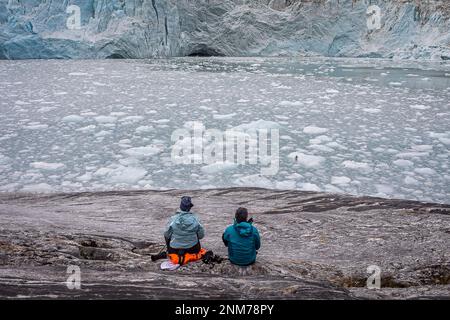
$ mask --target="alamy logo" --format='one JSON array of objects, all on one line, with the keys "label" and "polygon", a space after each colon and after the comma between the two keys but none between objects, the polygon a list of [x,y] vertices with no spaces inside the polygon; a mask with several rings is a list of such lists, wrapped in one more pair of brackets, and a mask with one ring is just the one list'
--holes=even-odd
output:
[{"label": "alamy logo", "polygon": [[73,265],[68,265],[66,273],[70,275],[69,276],[66,281],[66,285],[69,290],[80,289],[81,289],[81,270],[79,266]]},{"label": "alamy logo", "polygon": [[71,5],[67,7],[66,12],[66,13],[70,14],[66,22],[66,25],[69,30],[76,30],[81,29],[81,10],[79,6],[75,5]]},{"label": "alamy logo", "polygon": [[208,165],[221,164],[228,165],[232,164],[241,165],[259,165],[268,167],[261,167],[261,175],[273,175],[277,174],[279,167],[279,129],[259,129],[241,130],[236,128],[223,131],[212,129],[205,130],[205,126],[200,122],[192,122],[190,128],[177,129],[173,132],[171,139],[174,144],[172,148],[171,159],[176,164],[203,164]]},{"label": "alamy logo", "polygon": [[375,5],[370,5],[372,6],[369,6],[366,13],[367,15],[367,26],[369,30],[377,30],[381,29],[381,9],[379,6]]},{"label": "alamy logo", "polygon": [[370,275],[367,280],[366,284],[368,289],[380,289],[381,287],[381,269],[379,266],[373,265],[369,265],[366,270]]}]

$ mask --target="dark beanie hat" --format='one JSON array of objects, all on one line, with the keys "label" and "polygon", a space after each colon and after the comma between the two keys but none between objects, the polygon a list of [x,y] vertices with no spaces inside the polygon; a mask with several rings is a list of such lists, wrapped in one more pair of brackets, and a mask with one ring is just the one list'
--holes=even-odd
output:
[{"label": "dark beanie hat", "polygon": [[235,216],[236,221],[239,223],[247,221],[248,216],[248,212],[246,208],[241,207],[237,209]]},{"label": "dark beanie hat", "polygon": [[194,206],[191,201],[191,198],[187,196],[183,196],[181,199],[180,208],[183,211],[190,211],[190,209]]}]

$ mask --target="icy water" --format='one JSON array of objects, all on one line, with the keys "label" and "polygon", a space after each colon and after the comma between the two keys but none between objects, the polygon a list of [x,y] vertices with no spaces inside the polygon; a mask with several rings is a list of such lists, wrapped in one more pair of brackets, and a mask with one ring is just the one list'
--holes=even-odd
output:
[{"label": "icy water", "polygon": [[[180,58],[167,60],[49,61],[0,61],[0,191],[9,192],[21,191],[44,192],[126,189],[206,188],[243,186],[335,192],[450,203],[450,65],[358,59],[226,58]],[[261,165],[205,164],[175,164],[171,157],[172,145],[171,136],[175,129],[189,126],[194,121],[201,121],[206,129],[254,128],[278,128],[280,132],[280,169],[274,176],[261,176]]]}]

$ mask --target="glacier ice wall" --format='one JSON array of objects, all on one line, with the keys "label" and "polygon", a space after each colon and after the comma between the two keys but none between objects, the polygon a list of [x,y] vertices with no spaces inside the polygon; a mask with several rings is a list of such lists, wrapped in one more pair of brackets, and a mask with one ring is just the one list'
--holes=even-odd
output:
[{"label": "glacier ice wall", "polygon": [[[249,56],[300,55],[313,55],[363,57],[382,57],[406,59],[450,59],[450,5],[448,1],[388,0],[0,0],[0,59],[59,58],[142,58],[195,55]],[[369,31],[366,12],[371,3],[381,7],[381,29]],[[80,6],[81,29],[69,30],[66,24],[70,14],[65,11],[70,4]]]}]

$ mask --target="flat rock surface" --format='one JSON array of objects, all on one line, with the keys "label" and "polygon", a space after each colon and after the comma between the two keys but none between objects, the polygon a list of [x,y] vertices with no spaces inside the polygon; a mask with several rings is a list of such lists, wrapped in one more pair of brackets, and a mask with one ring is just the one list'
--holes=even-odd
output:
[{"label": "flat rock surface", "polygon": [[[0,194],[0,298],[94,298],[191,299],[227,298],[248,299],[359,299],[411,298],[420,299],[450,298],[450,205],[424,203],[409,201],[294,191],[278,191],[250,188],[223,189],[187,191],[140,191],[36,195],[28,194]],[[174,272],[160,271],[160,262],[152,262],[149,255],[159,252],[163,244],[162,233],[169,218],[177,209],[180,195],[192,195],[195,211],[206,228],[206,237],[202,242],[202,246],[226,257],[226,249],[221,242],[221,235],[226,226],[232,222],[234,212],[239,205],[249,208],[262,237],[262,246],[255,265],[247,268],[234,267],[227,261],[213,265],[198,262],[187,265]],[[81,289],[69,290],[66,285],[69,265],[79,266],[81,271]],[[381,289],[367,289],[366,282],[368,277],[367,266],[376,265],[381,269]]]}]

